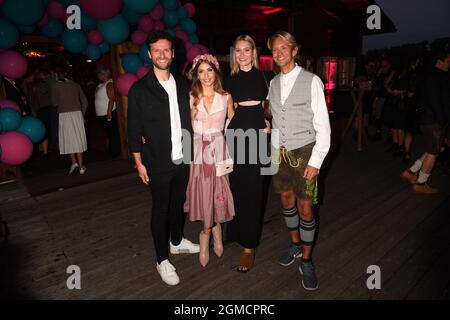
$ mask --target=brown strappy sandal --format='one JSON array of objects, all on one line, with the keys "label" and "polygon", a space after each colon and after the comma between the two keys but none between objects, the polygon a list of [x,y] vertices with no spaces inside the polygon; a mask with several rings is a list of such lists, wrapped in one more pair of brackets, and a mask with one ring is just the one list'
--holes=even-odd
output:
[{"label": "brown strappy sandal", "polygon": [[254,261],[255,257],[255,249],[251,249],[253,250],[250,252],[245,252],[243,248],[236,270],[239,272],[244,273],[245,273],[249,271],[253,266]]}]

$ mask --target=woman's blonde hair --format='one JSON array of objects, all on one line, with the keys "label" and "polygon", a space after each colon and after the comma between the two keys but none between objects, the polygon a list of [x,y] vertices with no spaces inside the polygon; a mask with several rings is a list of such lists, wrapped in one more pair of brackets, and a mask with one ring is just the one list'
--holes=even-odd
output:
[{"label": "woman's blonde hair", "polygon": [[279,31],[275,33],[268,39],[267,44],[268,47],[270,51],[272,51],[273,43],[275,40],[275,39],[279,37],[287,41],[292,48],[298,48],[300,47],[296,40],[296,38],[290,33],[286,31]]},{"label": "woman's blonde hair", "polygon": [[221,78],[221,73],[214,63],[208,60],[204,59],[200,59],[192,70],[191,72],[192,80],[191,92],[190,93],[193,99],[193,117],[195,117],[198,111],[197,107],[203,94],[203,90],[198,74],[198,70],[201,64],[205,63],[212,67],[216,77],[214,84],[214,91],[222,95],[226,93],[223,89]]},{"label": "woman's blonde hair", "polygon": [[[259,65],[258,60],[256,49],[256,45],[253,39],[248,35],[241,35],[236,38],[234,42],[233,47],[235,50],[238,41],[246,41],[251,44],[250,45],[253,53],[254,53],[252,59],[252,66],[257,69],[259,69]],[[240,70],[239,65],[236,59],[236,55],[233,53],[232,61],[233,61],[231,73],[232,76],[237,74]]]}]

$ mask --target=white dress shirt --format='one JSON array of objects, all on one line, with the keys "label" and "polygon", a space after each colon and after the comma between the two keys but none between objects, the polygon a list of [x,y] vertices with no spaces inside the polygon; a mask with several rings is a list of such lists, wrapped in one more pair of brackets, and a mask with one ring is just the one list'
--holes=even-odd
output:
[{"label": "white dress shirt", "polygon": [[181,122],[180,118],[178,101],[177,96],[176,83],[174,78],[171,73],[168,81],[159,81],[167,93],[169,98],[170,119],[171,131],[172,152],[171,156],[173,161],[183,158],[182,143],[182,139]]}]

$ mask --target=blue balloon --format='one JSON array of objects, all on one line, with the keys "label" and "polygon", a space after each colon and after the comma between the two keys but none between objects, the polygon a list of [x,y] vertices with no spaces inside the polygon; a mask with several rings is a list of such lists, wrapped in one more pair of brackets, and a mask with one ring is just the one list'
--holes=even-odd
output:
[{"label": "blue balloon", "polygon": [[102,42],[99,46],[100,51],[101,49],[101,53],[107,53],[110,49],[110,47],[108,43],[107,42],[103,42],[103,44]]},{"label": "blue balloon", "polygon": [[155,6],[157,4],[158,0],[124,0],[124,4],[129,8],[134,11],[138,13],[143,14],[150,12]]},{"label": "blue balloon", "polygon": [[0,121],[3,131],[12,131],[16,130],[20,126],[22,118],[20,113],[12,109],[8,108],[4,108],[0,110]]},{"label": "blue balloon", "polygon": [[148,48],[147,44],[142,44],[140,47],[139,51],[139,55],[142,61],[147,64],[152,64],[152,61],[150,57],[149,58]]},{"label": "blue balloon", "polygon": [[194,33],[188,35],[189,39],[192,44],[197,44],[199,43],[199,39],[197,35]]},{"label": "blue balloon", "polygon": [[14,24],[4,19],[0,18],[0,48],[6,49],[14,47],[17,43],[19,38],[19,32]]},{"label": "blue balloon", "polygon": [[81,13],[81,26],[82,30],[87,31],[85,32],[90,31],[96,29],[98,23],[96,19],[90,16],[82,10]]},{"label": "blue balloon", "polygon": [[92,44],[89,44],[86,50],[86,53],[89,58],[95,61],[101,58],[102,54],[102,53],[101,49],[97,46]]},{"label": "blue balloon", "polygon": [[88,44],[88,40],[86,35],[82,30],[78,30],[74,29],[75,30],[66,30],[62,33],[61,38],[61,40],[66,51],[73,53],[79,53],[83,52],[86,48]]},{"label": "blue balloon", "polygon": [[36,25],[21,25],[23,26],[19,26],[20,31],[23,33],[28,34],[33,33],[36,29]]},{"label": "blue balloon", "polygon": [[46,130],[45,126],[42,122],[42,121],[36,118],[28,116],[22,118],[22,121],[17,131],[21,132],[27,136],[29,137],[33,144],[39,142],[44,138]]},{"label": "blue balloon", "polygon": [[106,41],[111,44],[116,44],[120,43],[124,41],[128,38],[129,32],[129,25],[121,15],[116,15],[115,17],[108,19],[99,21],[98,26],[99,31],[101,32],[105,40]]},{"label": "blue balloon", "polygon": [[176,37],[175,31],[172,29],[166,29],[165,32],[169,34],[174,40]]},{"label": "blue balloon", "polygon": [[41,31],[45,36],[50,37],[58,37],[64,30],[64,24],[59,20],[52,18],[50,18],[47,24],[41,27],[40,28]]},{"label": "blue balloon", "polygon": [[139,56],[139,55],[132,53],[128,53],[123,56],[122,61],[122,66],[124,70],[128,73],[130,73],[135,74],[140,66],[143,66],[143,63]]},{"label": "blue balloon", "polygon": [[32,25],[36,23],[43,17],[45,10],[44,3],[40,0],[5,0],[1,6],[1,11],[4,17],[6,17],[12,22],[17,25]]},{"label": "blue balloon", "polygon": [[124,6],[121,13],[124,19],[131,25],[137,25],[142,15],[139,13],[125,6]]},{"label": "blue balloon", "polygon": [[178,7],[177,11],[178,17],[180,20],[183,19],[188,18],[188,14],[189,16],[187,9],[185,7],[179,6],[181,7]]},{"label": "blue balloon", "polygon": [[177,7],[177,0],[163,0],[162,3],[163,7],[167,10],[175,10]]},{"label": "blue balloon", "polygon": [[163,21],[166,27],[171,28],[177,25],[178,21],[178,15],[176,11],[168,10],[166,10],[163,17]]},{"label": "blue balloon", "polygon": [[187,33],[195,33],[197,29],[195,22],[192,19],[188,18],[187,19],[183,19],[180,21],[180,25],[183,30]]},{"label": "blue balloon", "polygon": [[[56,1],[64,5],[65,6],[67,6],[71,4],[72,0],[58,0]],[[72,3],[75,4],[77,3]]]}]

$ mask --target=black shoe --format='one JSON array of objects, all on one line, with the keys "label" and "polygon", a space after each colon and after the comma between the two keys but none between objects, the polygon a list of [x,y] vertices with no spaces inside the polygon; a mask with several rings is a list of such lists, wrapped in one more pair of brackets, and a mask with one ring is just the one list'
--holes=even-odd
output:
[{"label": "black shoe", "polygon": [[305,262],[306,261],[301,261],[299,268],[300,273],[303,275],[302,286],[307,290],[312,291],[317,289],[318,287],[318,283],[315,271],[315,269],[311,261]]}]

